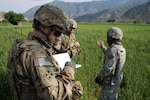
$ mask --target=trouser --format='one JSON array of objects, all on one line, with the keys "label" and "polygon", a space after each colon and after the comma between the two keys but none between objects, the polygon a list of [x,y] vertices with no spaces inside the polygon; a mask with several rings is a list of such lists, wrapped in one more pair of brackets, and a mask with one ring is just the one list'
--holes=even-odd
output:
[{"label": "trouser", "polygon": [[118,96],[118,87],[120,86],[116,85],[104,84],[103,83],[102,87],[98,100],[117,100]]}]

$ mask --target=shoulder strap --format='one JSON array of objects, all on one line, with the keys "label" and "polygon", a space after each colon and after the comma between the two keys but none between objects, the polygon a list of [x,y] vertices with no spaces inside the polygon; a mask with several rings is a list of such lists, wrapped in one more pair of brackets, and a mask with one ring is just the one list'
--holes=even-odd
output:
[{"label": "shoulder strap", "polygon": [[20,48],[25,48],[27,46],[32,46],[30,45],[35,46],[41,46],[41,44],[34,40],[24,40],[26,41],[22,41],[21,45],[20,43]]}]

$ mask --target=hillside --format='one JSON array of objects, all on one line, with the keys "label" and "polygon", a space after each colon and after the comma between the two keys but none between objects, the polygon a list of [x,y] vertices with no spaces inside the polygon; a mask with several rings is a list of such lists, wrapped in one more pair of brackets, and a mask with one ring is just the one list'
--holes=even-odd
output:
[{"label": "hillside", "polygon": [[[150,0],[106,0],[100,1],[82,2],[65,2],[57,0],[52,1],[54,2],[46,3],[48,4],[56,6],[63,10],[69,18],[73,18],[78,21],[85,22],[99,22],[107,21],[111,19],[115,19],[115,21],[129,21],[138,20],[144,22],[145,22],[150,19]],[[33,15],[35,12],[40,6],[36,6],[32,8],[31,8],[27,11],[24,14],[25,18],[32,20],[33,19]],[[1,18],[3,18],[2,14],[0,14],[0,20],[4,20]]]},{"label": "hillside", "polygon": [[35,7],[30,9],[26,12],[25,13],[24,15],[27,19],[32,20],[33,19],[33,15],[40,6],[35,6]]},{"label": "hillside", "polygon": [[[78,21],[106,21],[110,19],[115,19],[117,21],[127,21],[131,19],[131,18],[127,16],[126,15],[124,19],[123,15],[124,17],[124,13],[128,13],[129,10],[133,8],[137,8],[136,7],[138,8],[139,5],[144,5],[139,8],[141,9],[136,9],[136,13],[137,15],[141,13],[138,13],[141,12],[142,14],[143,10],[142,12],[142,9],[148,9],[143,12],[145,13],[148,13],[148,10],[149,5],[145,5],[148,3],[144,3],[149,1],[150,1],[150,0],[144,0],[146,1],[142,0],[144,1],[138,0],[133,0],[135,1],[131,1],[119,6],[115,8],[112,8],[101,11],[94,14],[89,14],[81,16],[74,18]],[[129,13],[131,14],[127,14],[127,15],[134,16],[134,13]],[[145,19],[144,16],[140,16],[142,18],[140,19]],[[149,16],[149,14],[145,15],[145,16]],[[146,8],[143,6],[147,6]]]},{"label": "hillside", "polygon": [[123,17],[126,21],[127,19],[130,20],[128,19],[133,20],[137,20],[142,22],[150,20],[150,2],[143,4],[132,8],[123,14]]},{"label": "hillside", "polygon": [[[46,3],[48,4],[56,6],[63,10],[68,16],[69,18],[73,18],[87,14],[92,14],[105,10],[110,8],[114,8],[126,3],[132,0],[111,0],[99,1],[83,2],[79,3],[75,2],[66,2],[55,0],[57,1],[50,2],[52,3]],[[34,7],[30,9],[24,14],[28,19],[32,19],[32,17],[34,13],[37,9],[38,8],[40,7],[37,6],[35,7]]]}]

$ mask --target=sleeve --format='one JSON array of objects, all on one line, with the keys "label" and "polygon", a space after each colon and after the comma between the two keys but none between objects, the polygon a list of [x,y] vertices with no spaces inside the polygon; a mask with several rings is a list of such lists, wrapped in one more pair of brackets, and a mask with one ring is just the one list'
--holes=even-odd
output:
[{"label": "sleeve", "polygon": [[53,99],[52,100],[57,98],[58,90],[58,82],[56,78],[55,77],[56,73],[54,71],[54,66],[50,60],[41,52],[37,52],[33,54],[32,55],[29,51],[26,56],[27,58],[29,58],[24,61],[26,65],[28,68],[29,75],[31,78],[31,80],[36,90],[36,91],[38,98],[42,99],[43,100],[49,100]]},{"label": "sleeve", "polygon": [[38,52],[30,56],[29,54],[30,59],[25,62],[30,62],[31,76],[34,86],[36,89],[37,94],[39,98],[43,100],[59,99],[66,98],[69,94],[70,96],[70,92],[72,92],[72,85],[73,85],[75,80],[74,79],[74,71],[73,66],[75,65],[66,65],[64,69],[61,72],[56,70],[55,66],[57,65],[53,63],[55,62],[51,60],[53,59],[52,58],[46,57],[43,53],[39,52]]},{"label": "sleeve", "polygon": [[106,54],[107,49],[104,45],[102,46],[101,47],[101,48],[104,54]]},{"label": "sleeve", "polygon": [[109,50],[107,52],[105,59],[104,64],[98,76],[99,77],[102,79],[113,74],[114,74],[116,63],[117,62],[116,59],[117,61],[116,56],[116,51],[118,51],[114,48],[109,48]]},{"label": "sleeve", "polygon": [[74,78],[75,70],[74,72],[75,68],[75,63],[71,61],[72,62],[68,62],[66,63],[64,68],[60,74],[62,82],[64,83],[64,85],[66,92],[65,90],[65,94],[64,98],[68,98],[64,100],[80,100],[80,99],[83,94],[83,88],[80,82],[75,80]]},{"label": "sleeve", "polygon": [[68,43],[70,49],[73,48],[74,48],[74,43],[76,42],[76,38],[74,34],[75,33],[72,33],[69,38],[69,43],[68,41],[69,45]]},{"label": "sleeve", "polygon": [[7,69],[8,73],[7,71],[8,76],[8,80],[9,84],[10,87],[12,92],[13,92],[14,96],[15,99],[18,100],[18,94],[16,86],[16,83],[14,75],[15,71],[15,63],[13,59],[13,54],[15,53],[12,53],[12,49],[14,48],[11,48],[8,55]]},{"label": "sleeve", "polygon": [[69,78],[73,80],[74,79],[75,69],[76,65],[74,61],[69,61],[71,62],[66,62],[65,66],[63,70],[63,73],[65,73],[65,75],[69,77]]},{"label": "sleeve", "polygon": [[74,46],[74,43],[77,42],[76,39],[75,34],[71,34],[71,39],[70,44],[69,42],[71,52],[73,56],[77,56],[82,54],[82,49],[79,47]]}]

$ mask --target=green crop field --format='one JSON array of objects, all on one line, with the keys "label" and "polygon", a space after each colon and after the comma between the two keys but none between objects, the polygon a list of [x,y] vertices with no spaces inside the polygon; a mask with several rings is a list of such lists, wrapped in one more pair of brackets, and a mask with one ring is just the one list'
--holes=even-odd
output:
[{"label": "green crop field", "polygon": [[[114,26],[120,27],[123,30],[124,34],[124,38],[122,42],[127,52],[127,57],[124,72],[124,78],[122,83],[119,89],[119,100],[150,100],[150,44],[149,46],[150,40],[150,25],[142,23],[139,24],[127,23],[85,23],[79,22],[78,27],[75,32],[77,40],[79,41],[83,52],[81,56],[75,58],[76,63],[80,64],[83,66],[77,69],[76,70],[76,76],[75,74],[76,80],[77,80],[81,82],[84,90],[82,100],[97,100],[98,95],[101,88],[94,82],[95,78],[101,67],[103,63],[104,56],[100,48],[97,46],[96,41],[101,39],[104,40],[106,46],[107,46],[106,39],[106,32],[109,27]],[[4,25],[0,24],[0,41],[1,39],[0,46],[0,100],[13,100],[13,96],[11,92],[10,91],[7,78],[7,70],[6,66],[7,62],[7,57],[8,51],[11,46],[13,43],[14,39],[19,38],[26,37],[29,31],[32,31],[31,24],[29,23],[24,25],[24,22],[22,26],[20,26]]]}]

